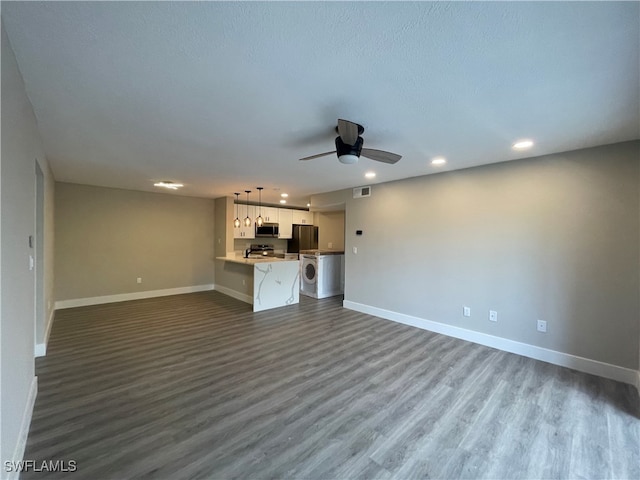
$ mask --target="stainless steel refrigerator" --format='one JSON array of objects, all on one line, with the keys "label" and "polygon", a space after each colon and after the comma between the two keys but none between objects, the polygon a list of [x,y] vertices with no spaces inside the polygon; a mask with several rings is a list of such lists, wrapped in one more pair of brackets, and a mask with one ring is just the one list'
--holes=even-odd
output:
[{"label": "stainless steel refrigerator", "polygon": [[318,249],[318,227],[310,225],[293,225],[292,239],[288,240],[288,244],[287,251],[290,253],[299,253],[301,250]]}]

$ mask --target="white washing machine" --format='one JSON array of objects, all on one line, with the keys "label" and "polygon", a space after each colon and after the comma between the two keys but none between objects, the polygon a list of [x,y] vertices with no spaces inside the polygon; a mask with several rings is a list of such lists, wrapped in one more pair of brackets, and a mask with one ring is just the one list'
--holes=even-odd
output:
[{"label": "white washing machine", "polygon": [[344,254],[327,254],[317,253],[315,254],[300,254],[301,282],[300,294],[310,296],[316,298],[323,298],[344,294]]}]

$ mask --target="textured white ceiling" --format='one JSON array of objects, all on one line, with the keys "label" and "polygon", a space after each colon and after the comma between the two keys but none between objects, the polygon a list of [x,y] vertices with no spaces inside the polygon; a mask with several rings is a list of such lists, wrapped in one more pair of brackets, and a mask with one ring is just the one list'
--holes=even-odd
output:
[{"label": "textured white ceiling", "polygon": [[[639,2],[417,2],[296,2],[197,2],[2,2],[2,17],[21,70],[54,175],[60,181],[154,191],[153,181],[168,179],[186,184],[181,194],[215,197],[264,185],[263,201],[276,202],[278,190],[290,193],[294,204],[305,204],[310,194],[454,169],[640,138]],[[364,124],[365,146],[400,153],[404,158],[393,167],[362,158],[357,165],[341,165],[333,155],[302,163],[297,158],[333,149],[337,117]],[[535,148],[525,153],[511,151],[510,144],[521,136],[536,140]],[[429,160],[439,154],[449,159],[445,167],[433,168]],[[363,177],[369,169],[378,173],[374,182]]]}]

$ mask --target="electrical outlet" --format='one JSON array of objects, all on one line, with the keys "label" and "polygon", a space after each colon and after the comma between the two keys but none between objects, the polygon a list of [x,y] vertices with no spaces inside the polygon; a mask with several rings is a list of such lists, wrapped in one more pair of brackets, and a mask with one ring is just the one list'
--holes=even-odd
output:
[{"label": "electrical outlet", "polygon": [[463,316],[468,317],[472,316],[471,315],[471,311],[470,307],[463,306]]},{"label": "electrical outlet", "polygon": [[242,282],[243,286],[247,285],[246,284],[246,280],[243,279]]},{"label": "electrical outlet", "polygon": [[547,322],[543,320],[537,320],[537,331],[545,333],[547,332]]},{"label": "electrical outlet", "polygon": [[332,242],[328,242],[328,248],[331,249],[333,248],[333,244]]},{"label": "electrical outlet", "polygon": [[142,283],[142,277],[137,277],[137,283],[140,284]]},{"label": "electrical outlet", "polygon": [[498,314],[497,311],[490,310],[489,313],[489,320],[493,322],[497,322],[498,318]]},{"label": "electrical outlet", "polygon": [[355,247],[352,247],[352,250],[353,254],[357,254],[357,247],[353,246]]}]

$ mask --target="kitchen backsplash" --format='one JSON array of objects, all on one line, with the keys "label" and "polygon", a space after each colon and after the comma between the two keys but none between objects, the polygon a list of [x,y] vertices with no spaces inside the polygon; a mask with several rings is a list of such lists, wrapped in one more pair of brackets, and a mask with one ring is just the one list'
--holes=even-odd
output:
[{"label": "kitchen backsplash", "polygon": [[247,240],[243,239],[234,239],[234,252],[243,252],[253,244],[268,244],[274,246],[274,253],[285,253],[287,249],[287,239],[267,238],[259,238]]}]

